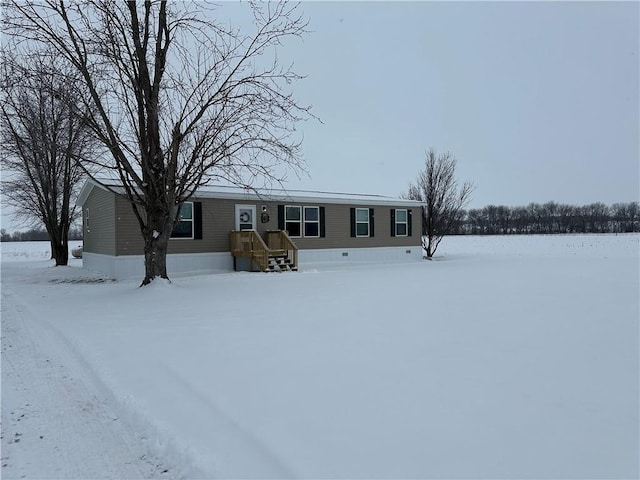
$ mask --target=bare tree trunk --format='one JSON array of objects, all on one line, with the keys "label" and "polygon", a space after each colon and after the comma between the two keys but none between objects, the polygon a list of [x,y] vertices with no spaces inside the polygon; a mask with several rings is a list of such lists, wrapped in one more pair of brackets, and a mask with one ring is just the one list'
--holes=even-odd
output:
[{"label": "bare tree trunk", "polygon": [[46,229],[50,240],[51,254],[51,259],[55,260],[56,266],[68,266],[69,254],[67,232],[68,230],[56,224]]},{"label": "bare tree trunk", "polygon": [[52,249],[53,250],[52,254],[57,266],[67,266],[68,264],[69,254],[68,243],[65,238],[58,241],[53,242]]},{"label": "bare tree trunk", "polygon": [[169,236],[166,233],[157,235],[155,230],[150,232],[145,232],[145,242],[144,246],[145,264],[145,276],[142,282],[141,286],[150,284],[154,278],[159,277],[164,279],[168,279],[166,260],[166,256]]},{"label": "bare tree trunk", "polygon": [[432,259],[442,238],[442,236],[439,237],[433,234],[427,234],[427,243],[425,248],[426,252],[427,259]]},{"label": "bare tree trunk", "polygon": [[433,236],[430,235],[426,238],[428,238],[428,242],[426,251],[427,253],[427,257],[428,259],[432,259],[434,253],[433,242]]},{"label": "bare tree trunk", "polygon": [[[167,250],[169,246],[169,240],[173,227],[174,221],[172,213],[161,208],[154,208],[147,212],[144,225],[141,224],[142,234],[144,238],[144,264],[145,274],[141,286],[148,285],[157,277],[169,279],[167,272]],[[140,214],[134,208],[136,215]]]},{"label": "bare tree trunk", "polygon": [[425,210],[423,216],[423,220],[425,227],[425,235],[427,240],[425,249],[426,253],[427,259],[432,259],[434,252],[435,254],[434,241],[434,230],[432,224],[433,215],[428,215]]}]

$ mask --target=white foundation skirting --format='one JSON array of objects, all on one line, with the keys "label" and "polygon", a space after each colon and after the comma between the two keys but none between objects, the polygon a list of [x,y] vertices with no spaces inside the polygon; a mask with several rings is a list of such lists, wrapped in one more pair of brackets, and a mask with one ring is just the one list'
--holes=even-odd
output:
[{"label": "white foundation skirting", "polygon": [[[406,247],[385,247],[334,249],[315,249],[299,250],[298,255],[299,268],[303,269],[314,265],[330,263],[348,263],[363,262],[376,263],[406,261],[417,261],[422,259],[422,250],[420,246],[410,246]],[[218,271],[233,271],[233,258],[229,252],[219,252],[217,253],[171,254],[167,256],[167,268],[169,277],[186,274],[207,273]],[[119,280],[135,279],[144,277],[144,256],[140,255],[130,256],[113,256],[83,252],[83,268]]]},{"label": "white foundation skirting", "polygon": [[383,247],[361,248],[329,249],[299,250],[298,254],[300,267],[303,268],[308,265],[327,263],[348,263],[363,262],[376,263],[406,261],[414,261],[421,260],[423,255],[421,246],[406,246],[404,247]]},{"label": "white foundation skirting", "polygon": [[[143,280],[145,272],[143,255],[113,256],[83,252],[83,268],[118,280],[137,279]],[[181,274],[192,273],[205,273],[217,271],[233,271],[233,258],[229,252],[217,253],[171,254],[167,255],[167,269],[169,277]]]}]

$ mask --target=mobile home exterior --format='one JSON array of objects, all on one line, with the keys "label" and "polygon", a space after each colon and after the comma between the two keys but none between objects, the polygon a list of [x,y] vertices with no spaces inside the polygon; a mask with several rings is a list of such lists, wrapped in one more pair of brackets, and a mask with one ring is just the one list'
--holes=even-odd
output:
[{"label": "mobile home exterior", "polygon": [[[189,200],[180,206],[180,221],[174,230],[168,248],[167,267],[169,275],[201,272],[230,271],[242,265],[237,251],[233,250],[234,232],[252,231],[261,243],[275,232],[284,232],[297,249],[298,266],[303,269],[318,263],[368,261],[373,262],[418,260],[422,258],[420,202],[383,196],[276,190],[253,192],[234,187],[200,188]],[[144,274],[144,243],[132,208],[116,183],[88,180],[81,191],[78,201],[83,213],[83,267],[119,279],[137,278]]]}]

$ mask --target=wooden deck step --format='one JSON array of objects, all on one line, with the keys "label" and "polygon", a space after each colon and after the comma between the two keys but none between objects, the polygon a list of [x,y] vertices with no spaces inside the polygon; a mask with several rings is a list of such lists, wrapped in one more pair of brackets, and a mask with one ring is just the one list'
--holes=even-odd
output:
[{"label": "wooden deck step", "polygon": [[267,272],[272,272],[297,271],[297,266],[293,265],[291,260],[285,255],[273,256],[275,255],[270,255],[268,263],[268,267]]},{"label": "wooden deck step", "polygon": [[231,248],[231,252],[234,258],[234,270],[238,269],[237,258],[242,257],[248,257],[250,260],[249,270],[254,271],[261,271],[268,272],[297,271],[297,267],[298,251],[297,247],[291,240],[286,232],[280,230],[267,232],[269,247],[263,238],[254,230],[243,230],[241,231],[231,231],[230,238]]}]

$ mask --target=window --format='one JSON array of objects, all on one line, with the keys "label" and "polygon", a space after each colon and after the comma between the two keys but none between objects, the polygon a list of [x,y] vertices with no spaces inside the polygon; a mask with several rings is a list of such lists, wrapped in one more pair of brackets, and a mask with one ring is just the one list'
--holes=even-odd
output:
[{"label": "window", "polygon": [[408,213],[406,209],[395,209],[395,236],[408,236]]},{"label": "window", "polygon": [[177,210],[179,213],[179,219],[171,234],[171,238],[182,238],[193,239],[194,225],[193,202],[183,202],[181,205],[174,207],[174,214]]},{"label": "window", "polygon": [[88,232],[89,231],[90,225],[90,220],[89,210],[88,206],[85,210],[85,228]]},{"label": "window", "polygon": [[301,237],[302,232],[301,229],[301,206],[285,206],[285,229],[291,237]]},{"label": "window", "polygon": [[319,207],[308,207],[304,206],[304,237],[320,237],[320,222]]},{"label": "window", "polygon": [[373,208],[351,208],[350,211],[351,237],[374,237],[374,221],[375,217]]},{"label": "window", "polygon": [[356,237],[369,237],[369,208],[356,208],[355,223]]},{"label": "window", "polygon": [[321,206],[280,205],[278,205],[278,229],[287,231],[289,236],[299,238],[305,237],[312,238],[318,238],[325,237],[325,207]]}]

